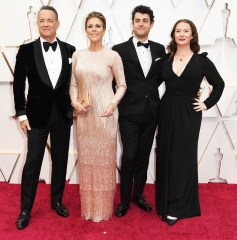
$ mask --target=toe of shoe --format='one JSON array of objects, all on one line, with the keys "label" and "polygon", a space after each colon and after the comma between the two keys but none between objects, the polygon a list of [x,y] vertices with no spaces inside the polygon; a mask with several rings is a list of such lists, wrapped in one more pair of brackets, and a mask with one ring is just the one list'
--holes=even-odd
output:
[{"label": "toe of shoe", "polygon": [[172,226],[177,223],[178,219],[167,219],[167,222],[169,226]]},{"label": "toe of shoe", "polygon": [[56,210],[58,215],[62,216],[63,217],[68,217],[69,215],[68,211],[57,210],[59,211]]},{"label": "toe of shoe", "polygon": [[20,220],[22,221],[18,220],[16,224],[18,229],[21,230],[27,227],[28,223],[28,220],[23,220],[25,221]]}]

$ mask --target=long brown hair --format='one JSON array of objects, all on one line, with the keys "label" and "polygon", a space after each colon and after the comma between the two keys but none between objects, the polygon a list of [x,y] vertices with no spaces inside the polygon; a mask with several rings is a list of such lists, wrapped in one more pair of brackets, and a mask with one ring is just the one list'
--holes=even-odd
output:
[{"label": "long brown hair", "polygon": [[195,53],[198,53],[200,49],[199,41],[198,38],[198,34],[197,29],[195,25],[191,20],[187,19],[179,19],[174,25],[170,35],[171,36],[171,40],[167,48],[168,52],[173,56],[177,50],[177,45],[175,41],[175,33],[176,27],[179,23],[183,22],[189,24],[191,28],[193,40],[192,38],[190,42],[190,46],[191,50]]}]

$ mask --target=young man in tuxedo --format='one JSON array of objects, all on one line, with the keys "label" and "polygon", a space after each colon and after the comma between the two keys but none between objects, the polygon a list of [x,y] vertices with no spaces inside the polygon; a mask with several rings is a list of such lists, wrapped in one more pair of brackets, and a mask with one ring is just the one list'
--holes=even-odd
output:
[{"label": "young man in tuxedo", "polygon": [[[119,126],[123,150],[121,166],[121,183],[120,194],[121,200],[115,212],[116,216],[121,217],[125,215],[130,205],[131,197],[135,204],[143,210],[149,212],[152,210],[151,206],[147,203],[145,199],[142,195],[147,178],[147,172],[152,145],[157,124],[157,114],[159,101],[158,82],[158,59],[162,57],[165,53],[164,45],[148,40],[148,35],[154,24],[153,10],[146,6],[141,5],[134,8],[132,15],[133,37],[123,43],[114,46],[113,50],[117,51],[122,58],[127,86],[127,91],[124,97],[119,104]],[[134,182],[133,193],[132,195],[132,186]]]},{"label": "young man in tuxedo", "polygon": [[[59,216],[68,217],[68,211],[62,203],[65,181],[68,157],[70,130],[73,119],[73,112],[69,95],[69,90],[71,71],[71,57],[76,48],[59,40],[56,36],[56,32],[59,26],[59,23],[57,11],[51,6],[43,6],[38,13],[37,22],[40,35],[39,39],[29,44],[21,45],[16,58],[16,62],[14,74],[14,82],[13,86],[16,114],[20,122],[20,126],[27,137],[28,150],[25,164],[23,169],[21,187],[21,211],[17,221],[17,229],[24,229],[28,224],[36,193],[43,158],[48,136],[50,133],[52,167],[51,188],[51,208],[56,211]],[[28,80],[28,88],[27,99],[25,102],[25,85],[26,77]]]}]

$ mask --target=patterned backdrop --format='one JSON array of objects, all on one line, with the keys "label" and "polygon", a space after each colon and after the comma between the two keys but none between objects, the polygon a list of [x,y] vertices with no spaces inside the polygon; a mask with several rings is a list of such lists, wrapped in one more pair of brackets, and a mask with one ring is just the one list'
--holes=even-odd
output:
[{"label": "patterned backdrop", "polygon": [[[236,0],[131,0],[64,0],[0,0],[0,130],[0,181],[6,181],[10,183],[20,183],[21,175],[26,153],[26,139],[20,129],[17,121],[14,117],[14,110],[12,89],[13,73],[16,54],[20,45],[32,41],[38,37],[38,32],[36,24],[37,12],[42,5],[50,5],[55,7],[59,13],[60,27],[58,31],[58,38],[76,46],[77,49],[86,48],[88,44],[84,31],[84,23],[85,17],[89,12],[94,10],[102,12],[106,16],[107,22],[107,30],[103,40],[105,46],[109,48],[116,44],[127,40],[131,35],[131,11],[137,5],[142,4],[150,6],[153,10],[155,15],[155,24],[150,34],[150,39],[161,43],[167,46],[170,39],[169,35],[174,22],[181,18],[190,18],[196,25],[199,32],[201,52],[208,52],[208,56],[215,64],[226,84],[223,95],[218,104],[203,114],[203,119],[199,142],[198,152],[199,182],[205,183],[210,182],[237,183],[237,44],[237,7]],[[76,169],[77,160],[75,136],[75,128],[73,126],[70,144],[70,151],[67,172],[67,180],[71,183],[77,183],[78,173]],[[50,143],[46,149],[40,176],[40,180],[50,183]],[[150,158],[148,177],[148,183],[153,183],[155,178],[155,140]],[[202,99],[206,98],[212,89],[204,79],[202,85],[203,92]],[[118,133],[117,165],[119,169],[122,148]],[[162,86],[158,89],[162,95],[166,86]],[[119,183],[119,174],[116,179]]]}]

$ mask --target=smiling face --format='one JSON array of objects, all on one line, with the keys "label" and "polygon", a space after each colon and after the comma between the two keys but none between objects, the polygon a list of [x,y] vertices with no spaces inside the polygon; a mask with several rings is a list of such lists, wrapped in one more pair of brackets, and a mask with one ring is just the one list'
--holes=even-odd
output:
[{"label": "smiling face", "polygon": [[93,17],[88,20],[86,24],[86,33],[89,40],[94,43],[102,42],[102,38],[103,38],[105,32],[105,28],[102,21],[98,18],[97,17]]},{"label": "smiling face", "polygon": [[56,35],[56,32],[59,26],[59,22],[54,12],[50,10],[41,10],[38,14],[37,23],[39,31],[40,36],[47,41],[51,42],[55,39]]},{"label": "smiling face", "polygon": [[150,31],[153,26],[154,22],[151,22],[150,20],[150,16],[148,14],[144,14],[137,12],[134,17],[134,19],[132,23],[133,25],[133,32],[136,37],[140,40],[140,39],[143,40],[148,38],[148,35]]},{"label": "smiling face", "polygon": [[191,26],[187,23],[183,22],[181,22],[177,24],[174,32],[174,39],[178,47],[179,46],[189,46],[191,41],[193,38]]}]

